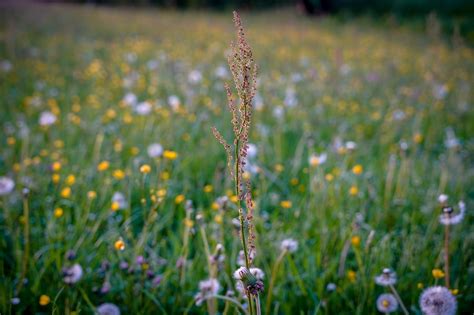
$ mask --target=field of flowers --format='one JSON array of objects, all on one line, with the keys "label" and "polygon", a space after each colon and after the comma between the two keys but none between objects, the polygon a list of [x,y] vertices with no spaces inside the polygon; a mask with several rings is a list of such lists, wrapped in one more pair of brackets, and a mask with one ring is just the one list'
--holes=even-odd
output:
[{"label": "field of flowers", "polygon": [[[227,61],[230,42],[236,38],[231,13],[183,12],[44,5],[23,7],[3,7],[0,11],[0,98],[1,102],[0,201],[0,314],[260,314],[298,314],[423,314],[459,314],[471,314],[474,303],[474,231],[473,226],[474,176],[474,51],[457,36],[441,37],[436,18],[430,17],[424,32],[390,22],[382,24],[362,18],[344,22],[334,18],[307,19],[290,10],[243,14],[243,22],[258,70],[246,163],[240,176],[252,186],[255,246],[244,256],[239,232],[251,222],[238,221],[240,200],[227,167],[226,153],[210,130],[214,125],[231,144],[232,128],[224,82],[236,93]],[[419,302],[426,287],[441,286],[424,292],[434,296]],[[246,275],[249,259],[253,268]]]}]

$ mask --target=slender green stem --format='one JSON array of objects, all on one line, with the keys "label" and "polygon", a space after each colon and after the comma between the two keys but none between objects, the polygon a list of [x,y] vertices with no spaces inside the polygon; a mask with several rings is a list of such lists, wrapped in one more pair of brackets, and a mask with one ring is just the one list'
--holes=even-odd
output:
[{"label": "slender green stem", "polygon": [[393,285],[389,285],[390,288],[393,293],[397,299],[400,304],[401,307],[404,313],[404,314],[408,315],[409,313],[400,297],[397,291]]},{"label": "slender green stem", "polygon": [[448,289],[450,289],[450,277],[449,258],[449,226],[447,223],[445,226],[444,251],[445,269],[445,284]]},{"label": "slender green stem", "polygon": [[30,233],[29,228],[29,208],[28,197],[24,195],[23,200],[23,205],[24,227],[24,240],[25,246],[23,254],[22,265],[22,270],[20,278],[19,285],[17,289],[17,295],[19,294],[23,286],[24,280],[26,276],[28,267],[28,263],[30,247],[29,234]]},{"label": "slender green stem", "polygon": [[308,294],[306,290],[303,282],[297,268],[295,263],[291,255],[288,255],[288,260],[290,264],[290,266],[296,278],[296,281],[302,292],[306,297]]},{"label": "slender green stem", "polygon": [[277,259],[273,267],[270,282],[268,291],[267,296],[265,311],[266,309],[265,314],[268,315],[270,312],[272,293],[277,272],[278,272],[279,266],[287,252],[286,250],[283,250]]},{"label": "slender green stem", "polygon": [[[235,186],[236,194],[238,199],[238,203],[240,226],[241,240],[243,248],[245,258],[246,268],[250,270],[250,263],[245,234],[245,224],[242,206],[240,196],[240,175],[239,177],[240,168],[239,142],[238,136],[236,134],[235,149]],[[254,314],[253,309],[253,303],[251,295],[247,294],[249,305],[250,314],[252,315]]]},{"label": "slender green stem", "polygon": [[259,295],[256,295],[254,299],[255,299],[255,305],[256,311],[256,315],[261,315],[261,308]]},{"label": "slender green stem", "polygon": [[[201,224],[200,229],[201,235],[204,245],[206,256],[207,263],[208,265],[209,275],[210,279],[215,277],[215,273],[210,260],[211,255],[210,250],[210,249],[206,234],[203,226]],[[208,310],[209,314],[214,314],[216,313],[215,300],[213,299],[207,299]]]}]

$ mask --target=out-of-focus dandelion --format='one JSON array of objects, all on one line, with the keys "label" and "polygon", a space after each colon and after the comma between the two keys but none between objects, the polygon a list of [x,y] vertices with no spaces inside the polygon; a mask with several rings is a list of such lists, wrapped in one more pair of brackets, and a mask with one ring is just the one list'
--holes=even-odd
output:
[{"label": "out-of-focus dandelion", "polygon": [[379,275],[375,277],[375,283],[381,286],[391,286],[396,284],[397,280],[396,273],[390,269],[388,268],[384,268],[382,274]]},{"label": "out-of-focus dandelion", "polygon": [[134,108],[135,113],[142,116],[148,115],[152,110],[153,108],[151,103],[147,101],[143,102],[141,102],[137,104]]},{"label": "out-of-focus dandelion", "polygon": [[444,194],[440,194],[438,197],[438,202],[442,204],[445,204],[448,200],[449,196],[448,198],[448,195]]},{"label": "out-of-focus dandelion", "polygon": [[62,198],[70,198],[72,191],[70,187],[66,187],[61,190],[60,194]]},{"label": "out-of-focus dandelion", "polygon": [[96,198],[97,197],[97,193],[94,191],[88,191],[87,194],[87,198],[91,200]]},{"label": "out-of-focus dandelion", "polygon": [[172,109],[173,111],[177,111],[179,108],[181,104],[181,102],[178,96],[174,95],[172,95],[168,97],[168,104]]},{"label": "out-of-focus dandelion", "polygon": [[107,161],[103,161],[98,164],[97,169],[100,172],[102,172],[108,169],[110,165],[111,164]]},{"label": "out-of-focus dandelion", "polygon": [[309,157],[309,164],[313,167],[315,167],[319,165],[324,164],[327,160],[327,154],[325,153],[323,153],[319,155],[313,154]]},{"label": "out-of-focus dandelion", "polygon": [[445,275],[445,273],[440,269],[436,268],[432,270],[432,274],[435,279],[439,279],[444,277]]},{"label": "out-of-focus dandelion", "polygon": [[157,158],[162,156],[163,152],[163,148],[161,144],[157,143],[152,143],[154,144],[150,144],[147,148],[147,152],[150,158]]},{"label": "out-of-focus dandelion", "polygon": [[54,211],[54,215],[56,218],[60,218],[63,214],[64,212],[62,208],[58,207],[59,208],[55,208]]},{"label": "out-of-focus dandelion", "polygon": [[60,171],[62,166],[60,162],[56,161],[52,163],[51,167],[52,171],[57,172],[59,172]]},{"label": "out-of-focus dandelion", "polygon": [[425,315],[455,315],[457,307],[457,303],[456,299],[453,295],[448,288],[440,286],[433,286],[435,287],[430,287],[424,290],[421,295],[419,300],[419,304],[422,311]]},{"label": "out-of-focus dandelion", "polygon": [[356,235],[355,235],[351,237],[351,244],[355,247],[359,247],[361,242],[361,240],[360,236]]},{"label": "out-of-focus dandelion", "polygon": [[199,291],[195,296],[195,302],[197,306],[201,305],[203,301],[214,296],[218,293],[220,289],[220,285],[217,279],[212,278],[202,281],[199,282]]},{"label": "out-of-focus dandelion", "polygon": [[185,195],[181,194],[179,196],[178,194],[175,198],[175,202],[176,204],[180,204],[185,201],[186,197],[185,199]]},{"label": "out-of-focus dandelion", "polygon": [[41,295],[39,299],[39,303],[41,306],[45,306],[49,304],[51,300],[49,296],[47,295]]},{"label": "out-of-focus dandelion", "polygon": [[39,124],[44,127],[50,126],[50,125],[54,124],[57,120],[57,119],[56,115],[51,112],[47,111],[40,113],[39,122]]},{"label": "out-of-focus dandelion", "polygon": [[461,200],[458,204],[459,211],[457,214],[453,215],[454,210],[453,207],[447,206],[443,207],[442,209],[443,213],[440,215],[439,220],[441,224],[446,225],[455,225],[460,223],[464,219],[465,213],[465,203]]},{"label": "out-of-focus dandelion", "polygon": [[326,289],[328,292],[332,292],[336,290],[337,288],[336,284],[334,283],[329,283],[326,285]]},{"label": "out-of-focus dandelion", "polygon": [[291,253],[295,252],[298,248],[298,242],[295,240],[290,238],[288,239],[284,239],[281,243],[280,248],[282,251],[286,251],[290,253]]},{"label": "out-of-focus dandelion", "polygon": [[356,196],[358,194],[359,190],[357,186],[353,185],[354,186],[351,186],[349,190],[349,194],[352,196]]},{"label": "out-of-focus dandelion", "polygon": [[448,289],[450,288],[450,279],[449,256],[449,237],[450,233],[449,229],[450,225],[455,225],[460,223],[464,219],[465,211],[465,205],[463,201],[458,202],[459,214],[453,215],[454,210],[453,207],[447,205],[443,205],[442,209],[442,213],[439,218],[440,223],[445,226],[444,233],[444,250],[445,272],[445,284]]},{"label": "out-of-focus dandelion", "polygon": [[111,201],[112,201],[113,208],[116,210],[119,210],[127,208],[128,203],[125,197],[122,193],[118,192],[115,192],[112,197]]},{"label": "out-of-focus dandelion", "polygon": [[113,171],[112,176],[117,180],[121,180],[125,178],[125,172],[123,170],[119,169]]},{"label": "out-of-focus dandelion", "polygon": [[280,206],[285,209],[288,209],[292,207],[292,202],[289,200],[284,200],[280,202]]},{"label": "out-of-focus dandelion", "polygon": [[358,175],[362,174],[363,170],[363,169],[362,165],[358,164],[356,165],[352,168],[352,172],[356,175]]},{"label": "out-of-focus dandelion", "polygon": [[3,196],[9,194],[14,190],[15,184],[15,183],[11,178],[7,177],[0,177],[0,196]]},{"label": "out-of-focus dandelion", "polygon": [[389,287],[393,294],[394,295],[390,294],[389,295],[395,298],[397,303],[397,308],[399,303],[402,309],[405,314],[409,314],[399,294],[394,285],[396,284],[397,280],[396,273],[392,270],[389,268],[384,268],[381,274],[375,277],[375,283],[382,286]]},{"label": "out-of-focus dandelion", "polygon": [[166,159],[171,160],[175,160],[178,156],[177,152],[169,150],[165,150],[163,153],[163,157]]},{"label": "out-of-focus dandelion", "polygon": [[63,271],[63,281],[68,284],[74,284],[78,282],[82,277],[83,275],[83,271],[82,267],[78,264],[76,263],[70,267],[64,268]]},{"label": "out-of-focus dandelion", "polygon": [[150,173],[151,169],[150,165],[146,164],[145,164],[140,167],[140,171],[142,174],[146,174]]},{"label": "out-of-focus dandelion", "polygon": [[357,278],[357,274],[356,272],[352,270],[348,270],[347,273],[347,278],[348,278],[350,282],[355,282]]},{"label": "out-of-focus dandelion", "polygon": [[122,251],[125,249],[125,243],[122,238],[118,239],[114,244],[114,248],[117,250]]},{"label": "out-of-focus dandelion", "polygon": [[394,312],[398,309],[398,304],[397,300],[394,295],[387,293],[385,294],[381,294],[377,299],[376,303],[378,311],[382,313],[388,314]]},{"label": "out-of-focus dandelion", "polygon": [[96,312],[100,315],[121,315],[119,307],[114,304],[110,303],[103,303],[96,308]]}]

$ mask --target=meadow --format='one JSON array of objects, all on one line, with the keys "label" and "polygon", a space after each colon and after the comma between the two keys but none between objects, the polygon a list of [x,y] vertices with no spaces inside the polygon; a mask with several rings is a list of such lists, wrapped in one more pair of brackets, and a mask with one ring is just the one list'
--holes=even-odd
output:
[{"label": "meadow", "polygon": [[[233,84],[226,57],[235,34],[231,13],[104,8],[57,5],[4,6],[0,11],[0,142],[0,314],[95,314],[175,314],[244,314],[248,302],[233,274],[242,264],[238,200],[226,160],[226,152],[210,132],[214,125],[230,143],[232,128],[224,83]],[[459,37],[441,34],[435,17],[428,18],[426,29],[420,30],[391,21],[384,23],[361,17],[343,21],[335,17],[307,18],[290,9],[241,14],[258,71],[246,164],[242,177],[251,183],[254,204],[255,248],[253,265],[261,269],[255,273],[266,289],[259,293],[263,314],[379,314],[377,298],[395,287],[407,310],[399,305],[396,313],[422,314],[418,301],[424,289],[434,285],[447,286],[457,301],[457,314],[471,314],[474,304],[473,158],[474,154],[474,50]],[[398,278],[395,285],[383,286],[375,281],[383,271]],[[442,219],[448,208],[460,221],[446,226]]]}]

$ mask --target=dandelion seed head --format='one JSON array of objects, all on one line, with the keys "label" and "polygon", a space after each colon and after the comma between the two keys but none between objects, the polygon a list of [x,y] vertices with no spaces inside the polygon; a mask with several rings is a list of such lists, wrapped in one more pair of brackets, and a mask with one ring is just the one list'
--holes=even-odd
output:
[{"label": "dandelion seed head", "polygon": [[112,303],[103,303],[96,308],[97,313],[100,315],[121,315],[120,310],[118,306]]},{"label": "dandelion seed head", "polygon": [[419,301],[420,307],[422,311],[425,315],[455,315],[457,307],[457,303],[456,299],[450,291],[446,287],[440,286],[434,286],[428,288],[424,290],[420,297]]},{"label": "dandelion seed head", "polygon": [[64,269],[63,272],[64,278],[63,276],[63,281],[67,284],[74,284],[78,282],[82,277],[83,275],[83,271],[82,267],[78,264],[77,263],[69,267]]},{"label": "dandelion seed head", "polygon": [[396,284],[397,280],[396,273],[390,269],[388,268],[384,268],[382,274],[379,275],[375,277],[375,283],[381,286],[390,286]]},{"label": "dandelion seed head", "polygon": [[252,274],[259,280],[263,280],[265,276],[265,273],[259,268],[251,268],[249,269]]},{"label": "dandelion seed head", "polygon": [[196,306],[200,306],[204,300],[215,295],[219,292],[220,288],[220,285],[217,279],[211,278],[210,279],[204,280],[199,282],[199,291],[195,296]]},{"label": "dandelion seed head", "polygon": [[388,314],[389,313],[395,312],[398,308],[398,302],[394,295],[387,293],[385,294],[381,294],[377,299],[376,303],[378,311]]},{"label": "dandelion seed head", "polygon": [[444,194],[440,194],[438,197],[438,201],[439,203],[443,203],[447,202],[448,198],[449,198],[448,195]]},{"label": "dandelion seed head", "polygon": [[462,222],[464,218],[466,209],[465,204],[462,200],[458,204],[459,213],[455,214],[454,213],[454,208],[450,206],[445,206],[441,209],[443,213],[439,216],[439,222],[444,225],[454,225],[458,224]]},{"label": "dandelion seed head", "polygon": [[7,177],[0,177],[0,196],[3,196],[11,193],[13,190],[15,186],[15,183],[11,178]]},{"label": "dandelion seed head", "polygon": [[134,108],[135,113],[136,113],[141,116],[144,116],[150,114],[153,108],[152,104],[150,102],[146,101],[145,102],[141,102],[137,104]]},{"label": "dandelion seed head", "polygon": [[43,127],[49,126],[53,124],[57,121],[57,119],[56,115],[51,112],[47,111],[40,113],[39,122],[40,126],[45,126]]},{"label": "dandelion seed head", "polygon": [[284,239],[281,243],[280,248],[282,251],[286,251],[290,253],[297,251],[298,247],[298,241],[295,240],[291,238],[287,239]]},{"label": "dandelion seed head", "polygon": [[335,283],[328,283],[326,287],[326,290],[329,292],[335,291],[337,287]]}]

